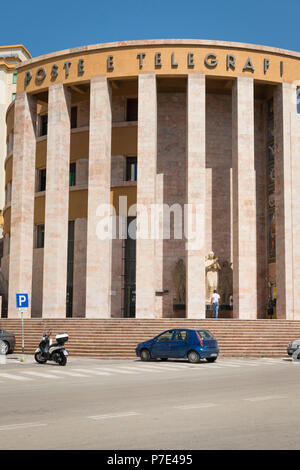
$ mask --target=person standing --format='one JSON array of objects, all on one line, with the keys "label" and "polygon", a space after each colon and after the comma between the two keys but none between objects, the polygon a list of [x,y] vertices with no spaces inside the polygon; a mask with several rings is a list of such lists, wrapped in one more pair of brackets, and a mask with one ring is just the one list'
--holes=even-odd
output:
[{"label": "person standing", "polygon": [[214,290],[214,291],[211,298],[212,312],[212,318],[218,318],[219,303],[220,297],[220,296],[217,292],[217,290]]}]

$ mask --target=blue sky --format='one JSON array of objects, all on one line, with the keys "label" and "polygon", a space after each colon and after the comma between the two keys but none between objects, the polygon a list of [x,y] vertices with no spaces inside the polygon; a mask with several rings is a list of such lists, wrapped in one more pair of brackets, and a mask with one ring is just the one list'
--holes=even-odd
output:
[{"label": "blue sky", "polygon": [[246,0],[122,0],[72,0],[52,0],[48,2],[41,0],[15,0],[11,3],[6,0],[1,7],[1,17],[0,44],[4,45],[20,43],[24,44],[34,57],[47,53],[78,46],[124,40],[174,38],[223,40],[268,45],[296,51],[300,51],[300,36],[299,32],[300,0],[254,0],[250,2]]}]

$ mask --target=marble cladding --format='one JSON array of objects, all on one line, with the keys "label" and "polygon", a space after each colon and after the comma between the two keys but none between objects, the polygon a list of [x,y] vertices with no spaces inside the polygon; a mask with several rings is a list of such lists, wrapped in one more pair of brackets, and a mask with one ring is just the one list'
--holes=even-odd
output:
[{"label": "marble cladding", "polygon": [[[187,271],[186,302],[188,318],[204,317],[203,288],[203,260],[210,250],[222,261],[233,261],[234,279],[234,317],[239,318],[264,318],[268,293],[266,278],[271,276],[277,286],[277,318],[300,319],[300,300],[297,286],[300,281],[298,239],[300,231],[298,185],[300,170],[297,156],[300,151],[298,134],[299,122],[295,104],[296,86],[286,83],[274,87],[274,109],[276,229],[276,263],[268,266],[266,133],[266,100],[254,99],[252,78],[237,78],[231,94],[216,94],[205,91],[205,76],[194,74],[189,79],[188,92],[157,92],[155,74],[141,74],[139,80],[139,108],[137,201],[148,204],[161,202],[170,205],[194,201],[203,205],[203,248],[196,254],[186,249],[185,240],[145,240],[137,240],[137,318],[174,317],[180,315],[172,308],[177,301],[172,272],[177,261],[183,258]],[[65,178],[69,162],[69,141],[60,137],[67,134],[70,102],[67,91],[60,84],[49,88],[49,123],[47,167],[45,257],[42,249],[32,249],[33,237],[31,224],[33,216],[35,140],[34,129],[36,106],[34,99],[24,94],[19,95],[15,106],[19,118],[15,124],[13,177],[11,207],[11,239],[10,260],[6,247],[2,264],[7,279],[9,270],[9,317],[16,317],[15,292],[23,290],[30,293],[32,309],[27,316],[62,317],[65,310],[65,288],[66,270],[61,268],[66,262],[68,191]],[[90,124],[90,141],[89,158],[76,161],[76,185],[89,185],[89,219],[75,219],[74,284],[74,317],[121,317],[123,307],[124,245],[123,240],[101,241],[95,238],[97,221],[96,208],[102,202],[110,203],[110,185],[120,185],[125,179],[126,155],[110,155],[112,121],[119,122],[125,119],[126,97],[112,96],[106,78],[100,77],[92,80],[90,101],[82,102],[78,108],[78,128]],[[55,299],[50,294],[53,290],[58,293]],[[21,177],[26,172],[26,186]],[[164,291],[163,296],[154,295],[158,291]],[[7,203],[11,199],[7,187]],[[57,167],[57,152],[61,156]],[[171,216],[171,235],[173,231],[173,220]]]},{"label": "marble cladding", "polygon": [[43,277],[43,317],[59,318],[66,307],[67,258],[68,228],[69,186],[70,140],[70,122],[71,92],[61,84],[49,86],[48,113],[47,162],[47,180],[46,187],[45,220],[44,262]]},{"label": "marble cladding", "polygon": [[96,77],[91,80],[90,118],[89,161],[89,179],[87,236],[86,301],[86,317],[91,318],[110,318],[111,312],[111,240],[107,239],[100,239],[97,235],[97,226],[99,219],[97,212],[98,207],[103,204],[110,205],[111,165],[111,126],[112,122],[111,105],[111,87],[106,78],[107,77]]}]

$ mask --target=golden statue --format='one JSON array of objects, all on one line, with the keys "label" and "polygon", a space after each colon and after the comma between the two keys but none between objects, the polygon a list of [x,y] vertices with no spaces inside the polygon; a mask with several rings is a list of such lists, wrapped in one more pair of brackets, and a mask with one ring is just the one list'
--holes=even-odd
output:
[{"label": "golden statue", "polygon": [[214,256],[214,252],[211,251],[206,258],[205,264],[206,276],[206,304],[210,304],[212,295],[214,291],[214,290],[218,291],[218,284],[219,272],[221,268],[219,264],[219,258]]}]

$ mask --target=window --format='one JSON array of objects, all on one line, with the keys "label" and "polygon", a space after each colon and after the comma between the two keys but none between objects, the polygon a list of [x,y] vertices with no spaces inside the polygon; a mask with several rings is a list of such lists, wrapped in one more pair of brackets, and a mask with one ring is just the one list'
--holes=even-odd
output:
[{"label": "window", "polygon": [[174,331],[175,330],[171,330],[169,331],[164,333],[157,338],[157,342],[163,342],[170,341],[172,338]]},{"label": "window", "polygon": [[127,157],[126,160],[126,181],[137,181],[137,157]]},{"label": "window", "polygon": [[188,338],[188,331],[184,330],[180,330],[182,331],[177,331],[174,338],[175,341],[186,341]]},{"label": "window", "polygon": [[126,121],[137,121],[138,119],[138,99],[136,98],[128,98],[126,104]]},{"label": "window", "polygon": [[12,101],[14,101],[16,97],[16,93],[12,93]]},{"label": "window", "polygon": [[44,248],[44,225],[37,225],[36,228],[36,248]]},{"label": "window", "polygon": [[68,240],[67,263],[67,279],[66,302],[66,317],[72,317],[73,309],[73,289],[74,267],[74,244],[75,228],[74,221],[68,221]]},{"label": "window", "polygon": [[48,119],[48,115],[46,114],[40,116],[40,131],[39,135],[42,136],[47,135],[47,129]]},{"label": "window", "polygon": [[206,330],[198,330],[198,333],[202,339],[214,339],[213,335],[208,331]]},{"label": "window", "polygon": [[38,192],[47,190],[46,189],[46,169],[40,169],[42,170],[38,170],[38,181],[37,190]]},{"label": "window", "polygon": [[13,73],[13,84],[16,84],[17,82],[17,73],[15,73],[17,72]]},{"label": "window", "polygon": [[72,163],[70,164],[69,179],[69,186],[75,186],[76,184],[76,163]]},{"label": "window", "polygon": [[71,128],[74,129],[72,128],[77,128],[77,107],[72,107],[71,110]]},{"label": "window", "polygon": [[300,114],[300,88],[297,88],[297,113]]}]

